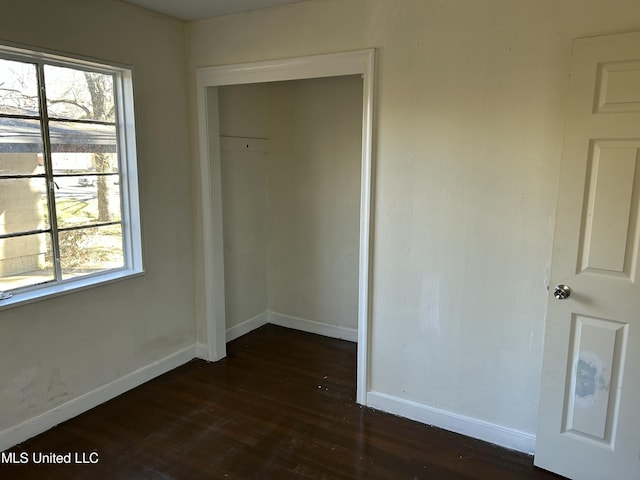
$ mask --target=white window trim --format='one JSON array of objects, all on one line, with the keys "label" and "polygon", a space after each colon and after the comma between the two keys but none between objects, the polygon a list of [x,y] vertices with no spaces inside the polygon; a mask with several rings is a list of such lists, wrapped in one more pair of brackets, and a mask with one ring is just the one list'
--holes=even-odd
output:
[{"label": "white window trim", "polygon": [[0,300],[0,312],[5,309],[67,294],[145,274],[143,264],[138,174],[137,168],[135,117],[133,89],[133,68],[129,66],[48,51],[37,50],[13,44],[0,44],[0,52],[4,58],[26,61],[43,61],[50,64],[88,69],[106,73],[115,74],[114,91],[119,113],[116,124],[119,152],[120,188],[124,262],[124,267],[66,280],[61,280],[45,284],[27,287],[11,292],[9,297]]}]

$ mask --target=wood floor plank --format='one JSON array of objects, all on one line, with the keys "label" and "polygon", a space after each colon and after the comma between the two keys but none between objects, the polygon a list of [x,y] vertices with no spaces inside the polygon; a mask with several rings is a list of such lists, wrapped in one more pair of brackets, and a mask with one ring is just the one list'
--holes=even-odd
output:
[{"label": "wood floor plank", "polygon": [[473,439],[359,406],[355,403],[356,347],[354,343],[309,334],[271,325],[267,325],[228,344],[228,358],[216,363],[195,360],[122,395],[11,449],[16,454],[79,452],[86,455],[96,451],[100,458],[98,464],[16,465],[0,464],[0,478],[5,479],[268,479],[344,479],[541,480],[559,477],[533,467],[530,457]]}]

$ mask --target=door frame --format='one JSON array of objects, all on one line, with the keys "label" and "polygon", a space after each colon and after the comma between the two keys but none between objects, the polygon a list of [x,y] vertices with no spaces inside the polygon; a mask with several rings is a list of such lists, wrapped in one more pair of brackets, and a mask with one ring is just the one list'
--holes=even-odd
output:
[{"label": "door frame", "polygon": [[372,208],[372,176],[375,49],[248,63],[196,68],[196,79],[200,188],[202,223],[204,290],[203,300],[206,331],[206,356],[208,361],[216,361],[226,357],[226,341],[221,173],[221,154],[219,134],[218,87],[245,84],[308,79],[361,74],[363,81],[362,138],[359,232],[357,376],[357,402],[364,405],[368,389],[370,292],[370,247]]}]

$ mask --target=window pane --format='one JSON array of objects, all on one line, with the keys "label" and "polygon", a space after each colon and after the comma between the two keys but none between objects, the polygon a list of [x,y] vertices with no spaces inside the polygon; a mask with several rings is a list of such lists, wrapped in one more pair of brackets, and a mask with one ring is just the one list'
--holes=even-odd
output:
[{"label": "window pane", "polygon": [[43,150],[40,124],[39,120],[30,120],[6,118],[0,118],[0,175],[31,174],[44,174],[43,159]]},{"label": "window pane", "polygon": [[44,233],[14,238],[0,239],[0,290],[5,291],[54,280],[54,274],[52,260],[52,251],[49,233]]},{"label": "window pane", "polygon": [[52,154],[53,170],[54,174],[73,174],[108,173],[117,173],[118,167],[117,155],[114,153],[96,153],[61,152]]},{"label": "window pane", "polygon": [[37,78],[36,69],[35,65],[21,62],[0,59],[0,113],[6,114],[39,116]]},{"label": "window pane", "polygon": [[0,179],[0,235],[6,234],[48,229],[48,216],[46,198],[46,182],[44,178],[23,178],[19,179]]},{"label": "window pane", "polygon": [[84,120],[93,120],[114,122],[114,107],[113,76],[109,75],[84,71],[76,69],[45,65],[44,69],[48,112],[50,117]]},{"label": "window pane", "polygon": [[112,175],[98,176],[87,175],[83,176],[54,177],[54,181],[57,187],[55,193],[57,218],[59,228],[94,224],[107,222],[120,221],[120,194],[119,177],[116,173]]},{"label": "window pane", "polygon": [[[60,121],[61,122],[49,122],[49,132],[51,136],[51,152],[65,154],[74,153],[85,153],[106,155],[110,160],[116,158],[115,154],[118,150],[116,140],[116,127],[112,125],[102,125],[94,123],[76,123]],[[64,169],[70,164],[65,161],[65,156],[60,156],[56,158],[57,164],[54,165],[54,169]],[[102,168],[117,168],[117,162],[113,162],[113,166],[110,162]]]},{"label": "window pane", "polygon": [[122,228],[120,224],[106,226],[59,232],[61,255],[62,274],[64,279],[90,274],[109,269],[120,268],[124,266]]}]

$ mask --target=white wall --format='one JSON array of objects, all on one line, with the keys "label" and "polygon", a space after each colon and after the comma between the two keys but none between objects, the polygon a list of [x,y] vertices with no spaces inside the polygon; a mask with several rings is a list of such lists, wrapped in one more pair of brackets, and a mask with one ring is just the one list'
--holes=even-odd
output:
[{"label": "white wall", "polygon": [[191,168],[189,155],[184,42],[185,24],[122,3],[105,0],[24,0],[19,2],[4,2],[0,19],[0,37],[5,40],[131,65],[134,70],[134,81],[144,260],[147,273],[143,276],[0,312],[0,433],[38,415],[194,344],[195,338],[194,305],[193,228],[191,212]]},{"label": "white wall", "polygon": [[253,85],[227,86],[218,88],[221,146],[221,161],[225,288],[225,317],[227,330],[268,311],[267,286],[267,156],[266,146],[267,130],[267,88],[263,83]]},{"label": "white wall", "polygon": [[[358,76],[223,87],[218,89],[220,124],[223,148],[221,157],[223,206],[226,320],[227,328],[235,327],[267,310],[299,319],[353,329],[357,329],[358,253],[362,107],[362,79]],[[268,154],[253,147],[262,143],[268,145]]]},{"label": "white wall", "polygon": [[357,329],[360,175],[362,130],[362,81],[360,76],[341,77],[272,83],[269,88],[269,125],[270,148],[268,176],[268,225],[269,229],[268,260],[269,307],[272,311],[306,320]]},{"label": "white wall", "polygon": [[232,85],[218,88],[219,107],[220,135],[230,137],[240,137],[266,139],[269,135],[268,124],[268,84],[260,84]]},{"label": "white wall", "polygon": [[191,23],[187,26],[191,68],[377,47],[374,210],[370,388],[413,405],[439,409],[529,434],[535,433],[546,302],[546,274],[550,261],[571,39],[580,36],[640,29],[640,4],[635,0],[396,0],[322,0]]}]

